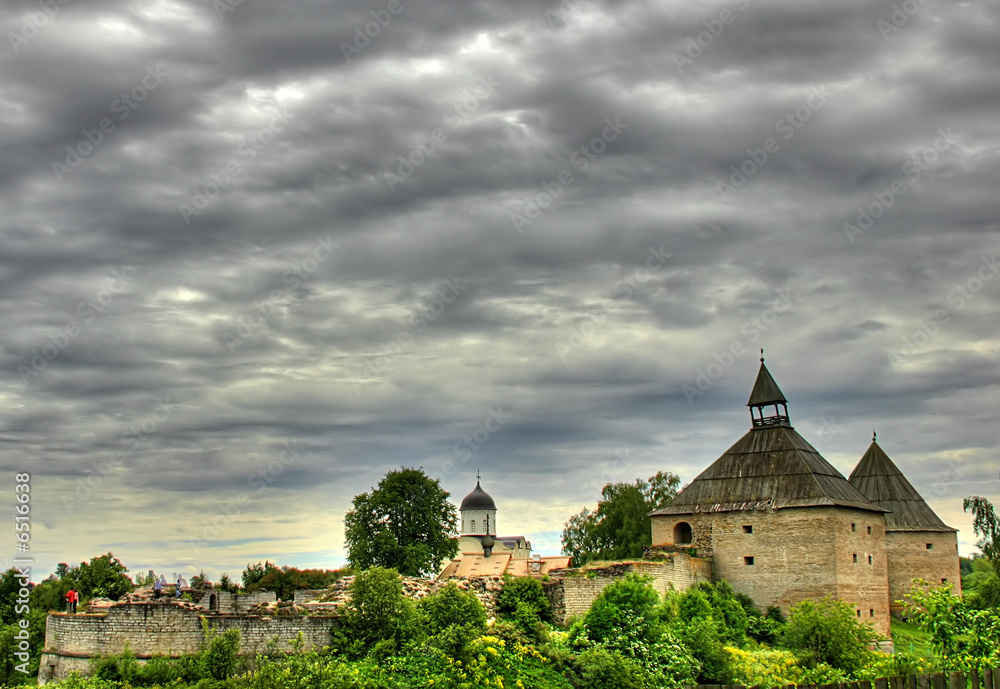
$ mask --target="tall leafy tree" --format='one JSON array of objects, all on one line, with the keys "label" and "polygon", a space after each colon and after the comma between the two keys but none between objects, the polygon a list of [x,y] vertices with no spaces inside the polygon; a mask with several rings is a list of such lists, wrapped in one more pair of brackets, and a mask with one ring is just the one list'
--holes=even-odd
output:
[{"label": "tall leafy tree", "polygon": [[679,477],[673,473],[661,471],[646,480],[638,479],[633,483],[615,483],[605,485],[596,510],[586,508],[569,519],[562,534],[563,552],[572,556],[577,565],[594,560],[600,560],[641,557],[645,548],[651,545],[651,523],[649,512],[666,504],[676,496],[680,483]]},{"label": "tall leafy tree", "polygon": [[349,563],[353,568],[364,569],[375,566],[394,568],[404,575],[417,576],[436,572],[442,562],[457,554],[457,510],[448,499],[450,494],[441,487],[438,481],[427,476],[422,469],[403,468],[388,473],[374,490],[356,496],[345,518],[345,537]]},{"label": "tall leafy tree", "polygon": [[1000,563],[1000,522],[993,504],[985,498],[977,496],[964,498],[963,507],[966,512],[971,511],[974,517],[973,525],[974,533],[982,539],[976,544],[983,554],[988,557],[995,567]]}]

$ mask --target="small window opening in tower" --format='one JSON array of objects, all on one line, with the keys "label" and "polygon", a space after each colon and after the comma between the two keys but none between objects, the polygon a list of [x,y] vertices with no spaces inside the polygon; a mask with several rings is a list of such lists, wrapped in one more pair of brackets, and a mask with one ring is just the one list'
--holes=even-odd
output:
[{"label": "small window opening in tower", "polygon": [[871,565],[873,564],[873,557],[872,555],[868,555],[868,564]]},{"label": "small window opening in tower", "polygon": [[944,584],[948,582],[948,579],[946,578],[942,578],[941,581],[942,584]]},{"label": "small window opening in tower", "polygon": [[872,531],[872,527],[870,526],[868,526],[867,529],[867,534],[870,535],[871,535]]},{"label": "small window opening in tower", "polygon": [[851,528],[852,532],[856,532],[856,523],[852,523],[851,526]]},{"label": "small window opening in tower", "polygon": [[755,561],[755,560],[754,556],[745,556],[744,558],[744,562],[746,566],[753,566]]},{"label": "small window opening in tower", "polygon": [[680,522],[675,525],[673,531],[674,545],[686,545],[692,543],[693,534],[692,529],[690,524],[686,522]]},{"label": "small window opening in tower", "polygon": [[860,619],[861,615],[861,611],[859,608],[856,612],[858,618],[859,617]]},{"label": "small window opening in tower", "polygon": [[926,549],[929,550],[933,549],[933,543],[926,543]]},{"label": "small window opening in tower", "polygon": [[476,522],[475,520],[471,520],[471,532],[474,533],[475,533],[476,529]]},{"label": "small window opening in tower", "polygon": [[743,525],[742,528],[743,532],[748,534],[752,534],[753,532],[753,526],[751,525]]},{"label": "small window opening in tower", "polygon": [[855,552],[855,554],[853,554],[853,562],[856,564],[858,561],[858,556]]},{"label": "small window opening in tower", "polygon": [[874,611],[875,610],[871,609],[869,611],[869,616],[872,617],[874,616]]}]

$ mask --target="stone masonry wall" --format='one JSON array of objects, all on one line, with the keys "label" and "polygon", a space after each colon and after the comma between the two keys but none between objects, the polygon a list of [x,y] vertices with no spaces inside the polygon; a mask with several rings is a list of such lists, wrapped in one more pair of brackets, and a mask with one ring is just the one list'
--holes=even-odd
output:
[{"label": "stone masonry wall", "polygon": [[305,649],[329,645],[330,631],[337,618],[330,616],[301,616],[279,617],[248,615],[206,614],[203,610],[167,602],[120,604],[109,609],[107,615],[71,615],[52,612],[47,619],[45,643],[39,674],[39,681],[64,678],[73,670],[89,671],[87,660],[96,654],[121,654],[126,644],[139,659],[158,655],[178,655],[196,653],[202,649],[204,638],[202,618],[221,632],[234,628],[241,632],[241,653],[251,654],[265,651],[272,639],[277,638],[279,650],[292,651],[289,643],[302,631]]},{"label": "stone masonry wall", "polygon": [[706,539],[710,542],[715,578],[728,580],[736,590],[748,595],[762,608],[777,604],[787,614],[791,606],[805,599],[819,599],[829,595],[846,600],[881,633],[888,635],[888,573],[886,559],[885,520],[881,513],[835,507],[807,507],[776,510],[770,509],[653,517],[653,546],[672,543],[674,526],[681,521],[691,524],[693,540],[701,556]]},{"label": "stone masonry wall", "polygon": [[711,580],[711,561],[694,557],[683,551],[669,554],[664,561],[639,561],[617,564],[604,568],[574,571],[574,575],[553,578],[543,584],[551,606],[553,620],[560,625],[568,618],[585,614],[604,588],[611,583],[622,578],[632,571],[652,577],[652,586],[662,594],[669,590],[684,590],[701,580]]},{"label": "stone masonry wall", "polygon": [[912,589],[914,579],[924,579],[932,584],[951,583],[955,586],[953,593],[961,596],[961,583],[957,543],[957,534],[953,532],[938,532],[916,531],[910,532],[892,531],[887,534],[887,552],[889,568],[889,597],[891,609],[895,612],[901,612],[903,607],[896,602],[903,599]]}]

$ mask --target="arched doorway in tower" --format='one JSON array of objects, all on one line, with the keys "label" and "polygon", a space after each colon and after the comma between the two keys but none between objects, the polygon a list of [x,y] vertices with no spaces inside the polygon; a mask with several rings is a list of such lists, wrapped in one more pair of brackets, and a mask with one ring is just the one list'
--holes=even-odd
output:
[{"label": "arched doorway in tower", "polygon": [[679,522],[674,526],[673,533],[673,543],[676,545],[687,545],[692,543],[693,536],[691,524],[684,522]]}]

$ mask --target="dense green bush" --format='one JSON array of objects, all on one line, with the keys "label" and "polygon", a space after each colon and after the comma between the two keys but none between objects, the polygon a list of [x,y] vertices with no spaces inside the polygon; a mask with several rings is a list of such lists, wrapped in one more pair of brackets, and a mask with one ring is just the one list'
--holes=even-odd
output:
[{"label": "dense green bush", "polygon": [[793,607],[787,624],[781,636],[782,645],[796,652],[806,667],[815,667],[824,663],[836,669],[852,675],[857,673],[874,659],[871,647],[881,637],[869,626],[859,621],[853,608],[843,601],[828,596],[819,601],[803,601]]},{"label": "dense green bush", "polygon": [[455,583],[450,583],[436,593],[428,596],[418,602],[417,607],[428,635],[427,644],[439,648],[452,658],[465,658],[467,645],[486,632],[487,615],[484,607],[474,593],[460,590]]}]

